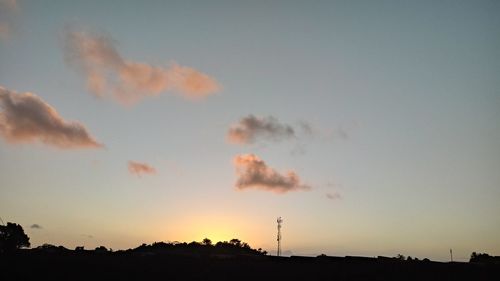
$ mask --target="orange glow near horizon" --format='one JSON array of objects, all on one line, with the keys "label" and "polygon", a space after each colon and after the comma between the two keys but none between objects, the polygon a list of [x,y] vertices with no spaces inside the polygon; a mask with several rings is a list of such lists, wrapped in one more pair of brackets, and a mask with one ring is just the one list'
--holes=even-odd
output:
[{"label": "orange glow near horizon", "polygon": [[261,242],[259,237],[261,236],[256,230],[253,223],[248,221],[245,224],[229,215],[220,216],[216,214],[209,214],[211,215],[206,215],[188,218],[179,220],[176,224],[178,227],[171,229],[166,228],[163,230],[161,235],[165,241],[171,241],[188,242],[195,241],[200,242],[205,238],[209,238],[214,243],[225,241],[229,241],[234,238],[249,243],[251,247],[258,247]]}]

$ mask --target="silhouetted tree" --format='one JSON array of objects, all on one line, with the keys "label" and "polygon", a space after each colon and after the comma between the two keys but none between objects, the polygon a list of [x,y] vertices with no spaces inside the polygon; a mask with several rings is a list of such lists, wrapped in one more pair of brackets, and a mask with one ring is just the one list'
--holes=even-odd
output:
[{"label": "silhouetted tree", "polygon": [[47,243],[43,243],[45,244],[39,246],[35,248],[37,250],[51,253],[64,252],[65,252],[70,250],[68,249],[63,246],[58,246],[51,244]]},{"label": "silhouetted tree", "polygon": [[230,244],[240,247],[241,245],[241,240],[234,238],[235,239],[231,239],[229,242]]},{"label": "silhouetted tree", "polygon": [[259,253],[263,255],[267,255],[267,251],[263,250],[262,248],[258,248],[257,251]]},{"label": "silhouetted tree", "polygon": [[212,245],[212,241],[208,238],[204,238],[202,242],[203,245],[210,246]]},{"label": "silhouetted tree", "polygon": [[472,262],[477,259],[477,255],[478,256],[476,252],[473,252],[471,255],[469,262]]},{"label": "silhouetted tree", "polygon": [[21,225],[14,223],[9,222],[5,225],[0,225],[0,252],[8,252],[16,250],[23,247],[30,247],[29,237],[25,234],[23,229]]},{"label": "silhouetted tree", "polygon": [[95,248],[95,252],[106,252],[108,251],[106,247],[104,246],[100,246]]},{"label": "silhouetted tree", "polygon": [[485,253],[479,253],[473,252],[471,255],[469,262],[473,262],[486,263],[495,262],[500,263],[500,258],[491,256],[489,254]]},{"label": "silhouetted tree", "polygon": [[44,244],[37,247],[36,249],[44,250],[49,249],[55,249],[58,247],[52,244],[46,243],[44,243]]},{"label": "silhouetted tree", "polygon": [[396,257],[396,259],[403,260],[405,260],[405,256],[401,254],[398,254]]}]

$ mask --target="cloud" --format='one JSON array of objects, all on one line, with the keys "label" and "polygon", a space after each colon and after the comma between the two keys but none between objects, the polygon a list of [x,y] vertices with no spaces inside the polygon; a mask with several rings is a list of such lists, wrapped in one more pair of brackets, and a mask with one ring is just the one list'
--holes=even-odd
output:
[{"label": "cloud", "polygon": [[42,229],[43,227],[41,225],[37,224],[33,224],[29,227],[32,229]]},{"label": "cloud", "polygon": [[127,60],[116,49],[113,41],[109,36],[81,31],[67,31],[64,38],[65,46],[65,56],[68,63],[78,69],[86,78],[88,90],[99,97],[110,97],[125,105],[133,104],[146,97],[157,96],[166,91],[173,91],[188,99],[194,100],[201,99],[220,91],[221,87],[215,79],[195,69],[173,63],[168,68]]},{"label": "cloud", "polygon": [[131,174],[136,174],[134,175],[140,176],[143,174],[156,174],[156,169],[153,167],[145,163],[142,163],[133,161],[129,161],[128,164],[128,169]]},{"label": "cloud", "polygon": [[17,1],[15,0],[0,0],[0,39],[7,39],[11,36],[12,32],[12,26],[15,14],[16,13],[18,8]]},{"label": "cloud", "polygon": [[335,139],[348,140],[350,137],[350,132],[357,128],[357,123],[353,123],[345,125],[339,125],[336,127],[329,128],[327,129],[323,128],[319,128],[305,121],[301,121],[298,125],[298,130],[302,135],[310,137],[318,137],[325,140],[331,140]]},{"label": "cloud", "polygon": [[290,191],[307,190],[311,188],[311,187],[301,182],[300,177],[293,171],[289,171],[285,174],[281,174],[267,165],[266,163],[257,156],[253,154],[244,154],[242,155],[237,155],[234,159],[234,164],[238,178],[236,184],[236,188],[240,190],[252,188],[279,193],[285,193]]},{"label": "cloud", "polygon": [[334,200],[341,199],[341,197],[340,193],[336,192],[332,192],[334,193],[326,193],[326,197],[331,200]]},{"label": "cloud", "polygon": [[277,119],[271,116],[260,118],[253,115],[248,115],[240,120],[237,124],[233,125],[228,131],[227,138],[229,142],[239,144],[247,144],[254,143],[259,138],[278,141],[295,137],[295,130],[289,125],[280,123]]},{"label": "cloud", "polygon": [[97,142],[93,136],[89,133],[84,125],[78,122],[64,120],[53,107],[34,94],[28,92],[24,93],[17,93],[4,88],[0,86],[0,136],[4,138],[7,142],[14,143],[32,142],[39,141],[47,145],[63,149],[99,148],[104,146]]},{"label": "cloud", "polygon": [[341,126],[329,129],[319,128],[306,121],[302,120],[292,124],[283,123],[273,116],[259,117],[251,114],[242,118],[236,123],[231,125],[226,134],[226,138],[229,143],[244,145],[252,144],[261,140],[266,140],[278,142],[292,139],[297,144],[291,151],[292,155],[301,154],[305,154],[306,142],[310,141],[314,139],[325,141],[330,141],[334,139],[348,140],[350,137],[350,131],[358,125],[355,123],[349,127]]}]

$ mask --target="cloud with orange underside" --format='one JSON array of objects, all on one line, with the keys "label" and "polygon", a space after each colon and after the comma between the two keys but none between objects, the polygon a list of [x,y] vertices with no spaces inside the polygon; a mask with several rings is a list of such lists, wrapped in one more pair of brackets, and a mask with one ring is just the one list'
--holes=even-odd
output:
[{"label": "cloud with orange underside", "polygon": [[238,155],[233,159],[233,163],[236,169],[237,179],[235,186],[238,190],[251,189],[255,189],[274,192],[280,194],[292,191],[307,190],[312,188],[308,185],[303,183],[295,171],[289,171],[285,173],[280,173],[267,165],[264,161],[254,154],[241,154],[243,155]]},{"label": "cloud with orange underside", "polygon": [[86,80],[88,90],[98,97],[111,98],[125,105],[131,105],[147,97],[157,96],[165,92],[172,92],[190,100],[200,100],[216,93],[221,90],[220,84],[212,77],[193,68],[179,65],[174,62],[168,67],[157,66],[145,63],[133,61],[123,57],[116,48],[114,42],[109,36],[80,30],[65,32],[64,42],[65,46],[65,56],[68,63],[82,73]]},{"label": "cloud with orange underside", "polygon": [[29,143],[40,142],[47,145],[62,149],[100,148],[104,146],[92,136],[84,125],[76,121],[67,121],[60,116],[56,109],[51,106],[36,95],[28,92],[24,93],[18,93],[7,89],[0,86],[0,137],[9,143]]},{"label": "cloud with orange underside", "polygon": [[128,169],[130,173],[136,175],[140,177],[141,175],[146,174],[153,175],[151,174],[156,174],[156,169],[152,166],[146,163],[144,163],[133,161],[129,161],[128,164]]}]

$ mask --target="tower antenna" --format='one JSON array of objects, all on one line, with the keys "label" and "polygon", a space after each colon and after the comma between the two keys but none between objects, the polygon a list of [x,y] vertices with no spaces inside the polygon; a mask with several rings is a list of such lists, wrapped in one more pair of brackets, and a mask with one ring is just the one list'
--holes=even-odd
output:
[{"label": "tower antenna", "polygon": [[281,217],[278,217],[277,220],[277,231],[278,229],[277,236],[277,256],[281,256],[281,225],[283,221]]}]

